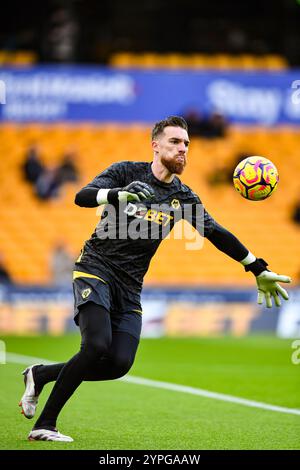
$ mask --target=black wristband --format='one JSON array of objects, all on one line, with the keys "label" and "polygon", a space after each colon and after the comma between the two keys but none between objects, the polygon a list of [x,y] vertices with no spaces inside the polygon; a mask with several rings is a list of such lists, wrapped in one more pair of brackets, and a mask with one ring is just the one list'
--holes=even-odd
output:
[{"label": "black wristband", "polygon": [[121,189],[122,188],[113,188],[115,189],[110,189],[107,194],[107,199],[108,203],[109,203],[115,206],[118,205],[119,201],[118,198],[118,194]]},{"label": "black wristband", "polygon": [[257,258],[254,262],[249,264],[245,266],[245,270],[246,272],[250,271],[256,276],[257,276],[263,272],[264,270],[268,270],[267,268],[268,264],[266,261],[261,258]]}]

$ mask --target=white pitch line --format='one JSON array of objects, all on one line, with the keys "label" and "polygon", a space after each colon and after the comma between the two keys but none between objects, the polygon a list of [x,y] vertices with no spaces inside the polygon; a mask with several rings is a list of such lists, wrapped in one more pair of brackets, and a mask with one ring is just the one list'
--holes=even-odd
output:
[{"label": "white pitch line", "polygon": [[[254,401],[225,394],[210,391],[198,388],[159,381],[128,375],[118,380],[130,383],[151,387],[189,394],[217,400],[241,405],[249,407],[261,409],[300,416],[300,410],[278,406],[260,402]],[[45,359],[6,352],[6,358],[7,362],[29,365],[34,363],[53,364],[57,362],[51,361]]]}]

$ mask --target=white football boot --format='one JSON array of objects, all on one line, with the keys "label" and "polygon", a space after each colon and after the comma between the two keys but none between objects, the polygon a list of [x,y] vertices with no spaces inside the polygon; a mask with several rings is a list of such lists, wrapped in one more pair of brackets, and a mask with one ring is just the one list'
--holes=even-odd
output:
[{"label": "white football boot", "polygon": [[36,393],[35,388],[35,384],[32,369],[36,366],[42,364],[36,364],[25,369],[22,373],[24,376],[25,391],[19,403],[19,405],[22,409],[21,413],[27,418],[30,419],[35,415],[36,407],[37,407],[38,399],[39,394]]},{"label": "white football boot", "polygon": [[31,431],[28,436],[28,440],[33,441],[52,441],[69,442],[73,442],[73,439],[69,436],[64,435],[60,433],[56,430],[53,431],[45,429],[37,429]]}]

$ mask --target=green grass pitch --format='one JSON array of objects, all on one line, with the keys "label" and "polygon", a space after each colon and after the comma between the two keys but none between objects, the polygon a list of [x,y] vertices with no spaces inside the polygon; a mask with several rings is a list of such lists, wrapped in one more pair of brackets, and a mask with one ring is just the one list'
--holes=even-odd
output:
[{"label": "green grass pitch", "polygon": [[[35,420],[26,420],[20,413],[18,402],[24,389],[21,372],[24,368],[22,364],[8,363],[0,366],[1,449],[89,449],[108,450],[121,449],[164,450],[237,449],[300,449],[300,416],[244,406],[189,394],[118,381],[83,383],[64,408],[58,422],[58,430],[75,438],[73,443],[28,442],[27,435]],[[300,365],[293,365],[291,361],[292,350],[291,345],[292,341],[279,339],[271,336],[250,336],[245,338],[193,339],[142,339],[135,362],[130,374],[141,377],[200,388],[279,406],[300,409]],[[76,353],[79,345],[79,335],[71,334],[61,337],[2,337],[8,352],[44,358],[55,361],[64,361]],[[48,384],[41,395],[38,411],[40,411],[51,389],[52,384]]]}]

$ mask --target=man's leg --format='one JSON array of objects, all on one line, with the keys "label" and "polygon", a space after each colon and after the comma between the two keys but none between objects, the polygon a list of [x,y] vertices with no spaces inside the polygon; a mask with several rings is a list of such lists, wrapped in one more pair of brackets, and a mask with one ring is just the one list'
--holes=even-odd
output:
[{"label": "man's leg", "polygon": [[92,381],[113,380],[124,376],[130,369],[134,361],[136,352],[139,344],[139,340],[127,332],[118,331],[113,333],[113,337],[111,345],[107,354],[106,354],[99,360],[88,368],[85,374],[84,381]]},{"label": "man's leg", "polygon": [[[137,348],[140,341],[128,333],[124,332],[114,332],[112,338],[112,342],[108,352],[101,359],[87,367],[86,372],[84,377],[84,381],[91,381],[112,380],[120,377],[126,374],[130,369],[134,361]],[[52,381],[56,381],[61,371],[66,363],[57,363],[59,364],[43,365],[39,365],[35,367],[33,372],[36,386],[36,393],[40,393],[44,385]]]},{"label": "man's leg", "polygon": [[111,346],[106,354],[98,361],[96,367],[94,363],[86,372],[85,377],[85,381],[91,381],[112,380],[123,376],[129,371],[134,361],[136,352],[138,347],[142,324],[142,316],[133,310],[134,307],[130,304],[125,312],[115,312],[111,313],[112,332],[112,341]]},{"label": "man's leg", "polygon": [[[122,376],[126,374],[132,366],[138,346],[142,323],[142,316],[134,311],[132,305],[125,313],[111,314],[112,332],[112,341],[109,350],[95,363],[86,368],[85,381],[92,381],[111,380]],[[51,381],[56,380],[65,363],[51,365],[41,366],[37,366],[33,372],[36,370],[35,377],[35,382],[37,382],[37,388],[41,389],[45,384]]]},{"label": "man's leg", "polygon": [[60,371],[56,382],[44,408],[33,429],[51,429],[55,428],[58,415],[65,404],[83,380],[87,369],[96,362],[109,350],[112,338],[110,316],[108,311],[104,308],[92,302],[89,302],[80,307],[79,318],[79,325],[82,337],[81,350],[63,366]]}]

